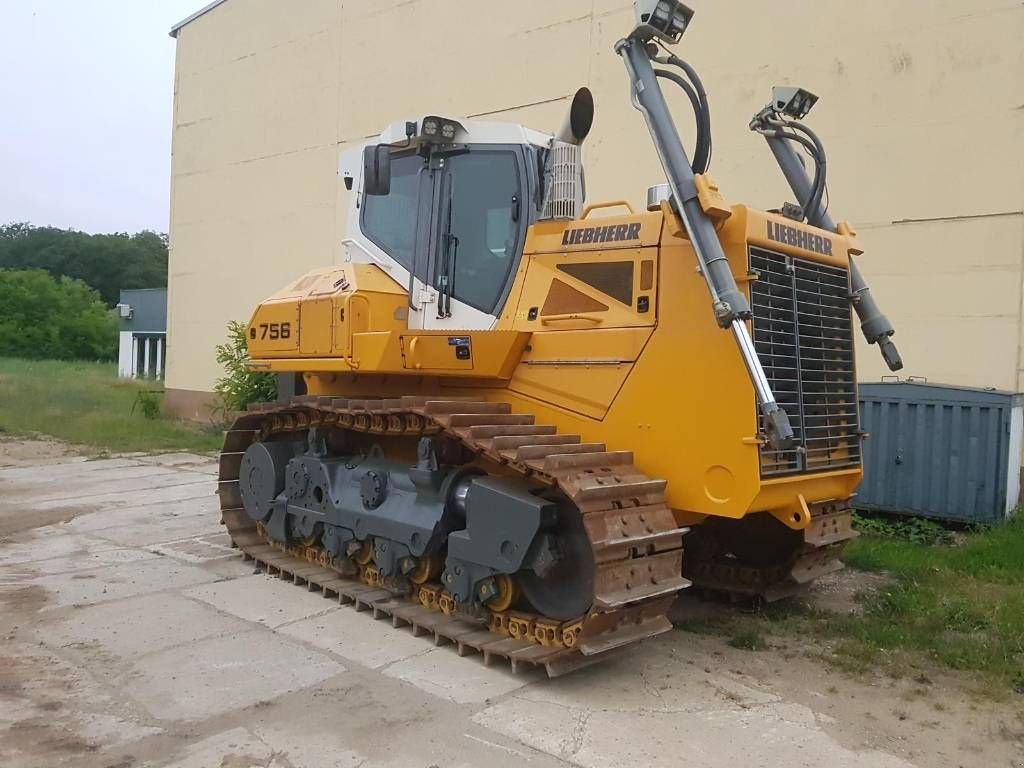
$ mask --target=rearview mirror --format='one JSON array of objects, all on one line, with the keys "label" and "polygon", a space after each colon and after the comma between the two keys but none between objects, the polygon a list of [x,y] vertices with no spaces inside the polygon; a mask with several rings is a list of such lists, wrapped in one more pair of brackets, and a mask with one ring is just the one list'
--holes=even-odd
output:
[{"label": "rearview mirror", "polygon": [[391,165],[391,156],[389,148],[385,145],[366,146],[363,151],[363,190],[365,194],[375,196],[388,195],[390,191]]}]

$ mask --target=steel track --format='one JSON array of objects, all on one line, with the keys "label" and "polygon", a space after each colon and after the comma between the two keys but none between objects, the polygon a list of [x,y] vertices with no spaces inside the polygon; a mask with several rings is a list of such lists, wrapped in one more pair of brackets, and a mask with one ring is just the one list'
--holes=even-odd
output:
[{"label": "steel track", "polygon": [[[634,466],[632,452],[606,450],[603,444],[583,443],[578,435],[559,435],[553,425],[537,425],[532,414],[512,414],[508,403],[421,397],[361,400],[306,396],[284,404],[268,404],[238,417],[226,435],[220,459],[219,484],[222,518],[236,547],[267,570],[373,613],[374,617],[390,616],[395,626],[408,625],[415,634],[430,633],[436,642],[452,642],[460,654],[479,652],[486,665],[497,659],[508,659],[514,670],[540,665],[552,678],[599,660],[623,647],[672,629],[666,615],[676,593],[690,584],[682,575],[682,537],[687,529],[678,527],[664,499],[665,481],[650,478]],[[310,563],[313,552],[272,546],[243,508],[237,479],[242,456],[249,444],[276,434],[303,431],[313,427],[413,438],[440,434],[459,441],[479,456],[558,489],[579,509],[594,553],[594,603],[587,615],[574,622],[560,622],[520,611],[492,612],[487,622],[440,611],[435,601],[401,594],[345,576],[323,556]]]}]

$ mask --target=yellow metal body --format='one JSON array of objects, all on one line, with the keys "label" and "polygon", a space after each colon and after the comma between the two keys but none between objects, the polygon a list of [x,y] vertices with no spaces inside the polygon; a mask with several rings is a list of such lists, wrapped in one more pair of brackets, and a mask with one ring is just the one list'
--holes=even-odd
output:
[{"label": "yellow metal body", "polygon": [[[813,503],[848,498],[861,479],[860,467],[762,479],[760,471],[757,409],[752,388],[731,334],[715,325],[707,289],[681,221],[666,205],[660,211],[537,223],[531,228],[509,297],[494,331],[414,331],[407,328],[407,293],[375,265],[353,264],[314,271],[259,306],[248,329],[252,367],[276,372],[303,371],[309,394],[383,396],[442,392],[510,403],[514,412],[534,413],[538,423],[556,424],[559,433],[580,435],[584,441],[605,443],[609,450],[631,450],[646,474],[668,480],[667,498],[681,524],[699,523],[707,515],[735,518],[766,510],[793,529],[806,528]],[[830,234],[772,214],[724,202],[713,180],[698,178],[701,203],[717,224],[720,239],[740,288],[749,289],[748,245],[758,245],[795,256],[846,268],[849,254],[861,252],[849,227]],[[815,249],[768,239],[770,223],[808,234],[791,239]],[[456,355],[457,346],[469,346],[469,357]],[[293,324],[283,339],[280,323]]]}]

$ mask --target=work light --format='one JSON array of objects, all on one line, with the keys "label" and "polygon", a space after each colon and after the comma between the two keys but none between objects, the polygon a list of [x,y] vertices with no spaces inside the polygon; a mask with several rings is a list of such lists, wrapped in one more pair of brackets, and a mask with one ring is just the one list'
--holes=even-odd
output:
[{"label": "work light", "polygon": [[422,136],[426,141],[443,142],[453,142],[458,131],[462,128],[461,124],[453,120],[437,116],[428,116],[423,119],[422,124]]},{"label": "work light", "polygon": [[630,36],[645,42],[656,37],[670,44],[677,43],[683,35],[694,13],[692,9],[677,0],[634,0],[634,8],[637,24]]},{"label": "work light", "polygon": [[776,86],[772,88],[771,109],[777,113],[783,114],[796,119],[801,119],[806,116],[818,100],[817,96],[801,88],[784,86]]}]

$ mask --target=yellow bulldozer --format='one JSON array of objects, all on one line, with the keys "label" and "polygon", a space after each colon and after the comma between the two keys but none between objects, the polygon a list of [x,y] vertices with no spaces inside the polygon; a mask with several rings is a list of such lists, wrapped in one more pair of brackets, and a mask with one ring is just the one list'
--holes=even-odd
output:
[{"label": "yellow bulldozer", "polygon": [[[339,173],[350,196],[343,262],[310,272],[259,305],[247,329],[251,369],[291,376],[305,391],[247,411],[228,430],[220,465],[221,514],[235,545],[266,569],[470,652],[559,675],[671,628],[667,613],[678,592],[689,585],[771,601],[841,567],[839,552],[851,533],[849,501],[861,477],[861,440],[854,359],[853,312],[894,371],[902,366],[885,320],[852,259],[862,251],[851,225],[831,221],[825,202],[826,151],[802,121],[817,97],[801,89],[779,87],[749,126],[766,139],[797,199],[774,211],[729,203],[707,171],[711,152],[709,99],[696,71],[671,51],[691,22],[692,10],[676,0],[636,0],[636,26],[615,46],[628,74],[632,102],[645,119],[667,181],[648,190],[645,212],[624,201],[585,203],[581,148],[594,116],[590,91],[578,91],[564,125],[554,135],[511,124],[425,115],[392,124],[374,141],[341,156]],[[692,159],[683,147],[661,84],[682,89],[694,109],[696,138]]]}]

